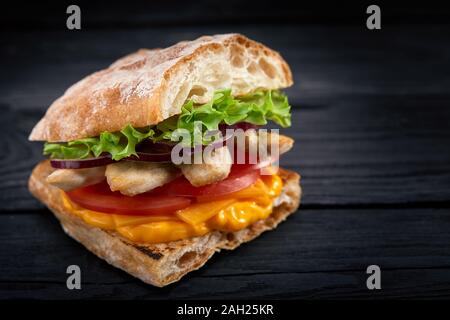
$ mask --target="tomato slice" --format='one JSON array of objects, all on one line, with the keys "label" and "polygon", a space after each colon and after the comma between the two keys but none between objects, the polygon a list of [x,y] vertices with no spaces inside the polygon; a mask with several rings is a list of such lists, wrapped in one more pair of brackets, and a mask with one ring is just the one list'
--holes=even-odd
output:
[{"label": "tomato slice", "polygon": [[150,193],[154,194],[173,196],[197,197],[202,196],[220,196],[235,192],[245,188],[254,183],[260,177],[260,170],[255,169],[254,165],[238,165],[234,164],[229,175],[225,180],[205,186],[197,187],[192,186],[188,180],[184,177],[180,177],[161,187],[155,189]]},{"label": "tomato slice", "polygon": [[118,192],[112,192],[109,187],[106,180],[98,184],[77,189],[67,192],[68,197],[75,203],[84,208],[95,211],[114,214],[131,215],[170,214],[177,210],[185,208],[191,204],[195,197],[202,197],[202,199],[214,198],[235,192],[243,189],[253,184],[260,177],[260,171],[258,166],[246,164],[236,164],[232,166],[230,174],[225,180],[212,184],[200,187],[193,187],[185,177],[180,177],[165,185],[148,192],[131,197],[123,195]]},{"label": "tomato slice", "polygon": [[184,197],[156,195],[150,193],[145,193],[131,197],[122,195],[118,192],[112,192],[109,187],[106,181],[98,184],[77,189],[67,192],[68,197],[75,203],[86,209],[107,213],[127,215],[140,215],[163,214],[171,214],[177,210],[185,208],[191,204],[191,199]]}]

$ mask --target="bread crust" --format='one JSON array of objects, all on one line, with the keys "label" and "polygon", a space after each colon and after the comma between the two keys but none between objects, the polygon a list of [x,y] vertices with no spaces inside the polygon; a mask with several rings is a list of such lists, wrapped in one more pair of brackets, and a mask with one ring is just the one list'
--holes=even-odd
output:
[{"label": "bread crust", "polygon": [[121,130],[128,124],[138,127],[154,125],[171,116],[181,112],[181,107],[187,98],[192,98],[195,102],[204,103],[210,100],[217,89],[231,88],[234,95],[242,95],[260,88],[267,89],[276,89],[288,87],[293,83],[291,70],[279,53],[268,48],[239,34],[223,34],[225,35],[205,36],[195,40],[182,42],[167,48],[154,50],[142,49],[118,60],[106,69],[93,73],[72,86],[50,106],[45,115],[34,128],[28,139],[55,142],[61,142],[96,136],[105,131],[113,132]]},{"label": "bread crust", "polygon": [[237,232],[225,232],[215,231],[203,236],[166,243],[154,244],[134,243],[114,232],[91,226],[65,208],[62,202],[59,189],[46,183],[45,178],[53,171],[48,160],[44,160],[34,168],[29,180],[29,188],[32,194],[46,205],[60,221],[65,232],[79,242],[96,255],[114,266],[123,270],[149,284],[161,287],[177,281],[188,273],[201,267],[209,260],[214,253],[224,249],[234,249],[243,243],[252,240],[265,231],[273,229],[298,208],[300,202],[301,190],[299,183],[300,177],[297,173],[280,169],[280,175],[284,182],[283,191],[289,201],[276,206],[269,218],[257,222],[244,229]]}]

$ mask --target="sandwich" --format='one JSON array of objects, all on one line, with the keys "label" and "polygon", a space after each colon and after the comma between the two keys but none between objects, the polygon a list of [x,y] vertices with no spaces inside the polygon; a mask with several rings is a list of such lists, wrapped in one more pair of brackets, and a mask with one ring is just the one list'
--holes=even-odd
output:
[{"label": "sandwich", "polygon": [[[236,33],[201,37],[192,41],[184,41],[164,49],[143,49],[119,59],[107,68],[91,74],[72,86],[50,106],[45,115],[32,130],[29,140],[44,142],[44,155],[48,156],[34,168],[29,180],[29,191],[52,211],[61,224],[64,231],[100,258],[149,284],[161,287],[177,281],[188,273],[201,267],[217,252],[223,249],[231,250],[275,227],[298,209],[301,193],[299,174],[277,167],[279,157],[292,148],[294,140],[275,131],[264,131],[265,125],[271,123],[282,129],[291,125],[291,107],[282,89],[293,84],[290,68],[280,54],[259,43]],[[241,133],[240,144],[236,132]]]}]

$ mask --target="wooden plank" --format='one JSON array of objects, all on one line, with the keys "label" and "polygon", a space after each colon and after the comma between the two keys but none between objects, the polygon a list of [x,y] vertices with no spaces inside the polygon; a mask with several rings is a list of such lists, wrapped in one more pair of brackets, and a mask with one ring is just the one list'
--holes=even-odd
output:
[{"label": "wooden plank", "polygon": [[[49,103],[63,93],[65,88],[83,76],[107,65],[118,57],[138,48],[163,46],[207,33],[221,33],[231,31],[227,26],[174,28],[157,28],[134,30],[83,30],[82,34],[64,31],[40,32],[2,32],[0,39],[0,68],[6,76],[0,78],[0,133],[3,140],[0,156],[0,258],[1,264],[0,297],[17,298],[147,298],[157,299],[178,298],[325,298],[450,297],[449,213],[450,199],[450,134],[449,56],[441,53],[450,50],[447,38],[450,26],[388,25],[380,32],[370,34],[359,25],[334,27],[308,26],[249,26],[241,26],[240,31],[279,50],[291,64],[297,84],[287,91],[294,106],[293,127],[284,131],[296,139],[296,147],[282,159],[282,165],[302,173],[304,192],[302,209],[274,232],[268,233],[233,252],[223,252],[208,263],[207,267],[193,273],[181,282],[163,289],[152,288],[109,266],[63,234],[57,222],[27,191],[26,182],[32,166],[41,158],[41,144],[27,142],[26,137]],[[83,290],[76,292],[65,289],[65,269],[68,264],[80,264],[83,274]],[[370,264],[378,264],[382,269],[382,291],[367,291],[365,268]]]},{"label": "wooden plank", "polygon": [[[450,222],[448,209],[355,210],[303,210],[291,217],[274,232],[270,232],[234,251],[219,253],[203,268],[193,273],[180,282],[163,289],[150,287],[114,268],[96,257],[64,234],[55,219],[46,210],[39,215],[29,214],[18,215],[12,214],[0,216],[0,259],[2,263],[2,272],[0,276],[0,297],[29,298],[105,298],[113,295],[117,298],[150,298],[154,299],[181,298],[296,298],[417,297],[450,296]],[[82,291],[70,291],[65,288],[66,266],[76,263],[82,269]],[[365,270],[371,264],[379,265],[382,271],[382,290],[375,292],[367,290],[365,283],[367,277]]]},{"label": "wooden plank", "polygon": [[155,288],[136,281],[130,281],[83,283],[81,290],[68,290],[65,285],[65,280],[50,281],[0,282],[0,297],[11,299],[114,299],[120,300],[143,299],[153,300],[180,299],[304,299],[312,300],[325,299],[448,299],[450,295],[449,289],[450,283],[450,269],[417,269],[413,270],[383,270],[382,275],[382,290],[369,290],[365,287],[366,275],[363,270],[348,272],[293,273],[277,274],[263,274],[226,277],[221,276],[213,277],[193,277],[182,281],[165,288]]},{"label": "wooden plank", "polygon": [[[304,203],[305,207],[336,206],[398,205],[402,206],[427,205],[449,206],[449,157],[450,129],[447,122],[449,115],[449,57],[438,53],[449,50],[449,43],[445,38],[450,26],[426,26],[428,27],[400,26],[390,27],[387,33],[368,34],[355,26],[335,27],[262,26],[241,28],[243,32],[281,51],[290,63],[297,81],[296,85],[287,92],[294,106],[293,127],[284,131],[296,139],[296,147],[284,157],[281,164],[302,173],[305,192]],[[8,76],[0,79],[0,106],[5,112],[0,119],[2,126],[0,130],[7,150],[0,157],[0,189],[0,208],[10,210],[28,210],[42,207],[27,193],[26,180],[32,167],[40,158],[40,144],[27,142],[26,137],[49,103],[63,93],[66,87],[88,73],[104,67],[116,58],[140,47],[166,46],[182,39],[194,38],[204,33],[204,28],[192,27],[181,30],[159,28],[143,30],[88,31],[81,33],[54,32],[36,33],[12,33],[1,40],[0,53],[2,68]],[[227,32],[225,27],[210,27],[210,33]],[[389,50],[378,50],[388,45]]]},{"label": "wooden plank", "polygon": [[[427,96],[406,97],[400,100],[395,97],[363,95],[364,96],[344,96],[336,100],[334,104],[319,106],[294,107],[292,127],[283,132],[295,138],[296,142],[294,149],[282,158],[280,165],[301,173],[304,190],[303,206],[307,207],[328,206],[338,206],[399,205],[403,206],[426,205],[448,206],[450,198],[450,150],[448,146],[450,142],[450,128],[447,123],[450,116],[448,105],[450,97],[439,97],[429,100]],[[4,143],[4,151],[0,159],[0,208],[4,210],[34,210],[42,206],[29,195],[26,186],[28,176],[34,164],[41,160],[41,143],[30,143],[25,139],[38,118],[38,113],[10,110],[0,121],[1,126],[0,130]]]},{"label": "wooden plank", "polygon": [[[450,25],[416,26],[410,25],[388,26],[380,32],[370,33],[361,26],[338,26],[333,28],[321,26],[263,26],[242,26],[238,31],[279,51],[291,65],[296,83],[288,92],[293,103],[298,105],[311,104],[325,105],[334,102],[341,95],[355,94],[392,95],[400,99],[406,95],[416,95],[445,94],[450,84],[448,76],[450,69],[449,56],[440,53],[450,50],[446,35],[450,33]],[[0,103],[15,109],[39,109],[43,111],[55,99],[61,95],[68,86],[90,73],[106,67],[116,59],[140,48],[166,47],[181,40],[192,39],[205,34],[225,33],[232,31],[228,26],[210,26],[212,27],[160,28],[129,30],[84,30],[80,33],[64,30],[45,32],[4,32],[0,38],[0,63],[3,73],[9,76],[0,78]]]},{"label": "wooden plank", "polygon": [[348,96],[322,108],[307,108],[295,113],[293,119],[294,127],[285,131],[296,139],[296,145],[293,151],[287,154],[281,163],[299,170],[303,175],[303,183],[305,191],[305,204],[351,205],[356,204],[408,204],[433,202],[447,204],[450,196],[446,191],[450,182],[449,168],[450,164],[450,128],[446,124],[450,116],[447,98],[436,98],[429,100],[427,96],[417,96],[400,98],[389,96]]},{"label": "wooden plank", "polygon": [[[228,0],[226,4],[221,1],[203,0],[191,1],[171,0],[167,2],[151,2],[143,0],[135,0],[128,2],[94,1],[84,1],[80,0],[76,3],[81,7],[82,17],[82,28],[109,28],[113,27],[128,28],[156,26],[175,26],[179,28],[191,25],[199,25],[222,24],[230,25],[261,24],[329,24],[359,24],[366,19],[366,7],[372,3],[366,0],[359,3],[311,2],[280,1],[275,6],[272,0],[266,0],[250,1]],[[23,3],[9,3],[0,12],[0,27],[10,29],[20,29],[45,28],[50,29],[65,26],[66,8],[73,3],[69,1],[43,2],[39,5],[31,1],[27,1],[27,11],[23,7]],[[383,24],[400,23],[426,23],[447,22],[450,11],[447,6],[436,4],[432,6],[422,6],[406,1],[382,3]]]}]

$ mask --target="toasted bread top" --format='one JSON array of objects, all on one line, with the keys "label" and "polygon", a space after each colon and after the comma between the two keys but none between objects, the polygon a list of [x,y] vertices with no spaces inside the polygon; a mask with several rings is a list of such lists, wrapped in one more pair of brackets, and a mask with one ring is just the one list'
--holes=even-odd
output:
[{"label": "toasted bread top", "polygon": [[238,34],[223,34],[225,35],[205,36],[192,41],[184,41],[164,49],[142,49],[120,59],[104,70],[93,73],[72,86],[50,106],[45,115],[34,128],[28,139],[55,142],[62,142],[96,136],[105,131],[113,132],[120,130],[128,124],[138,127],[154,125],[169,117],[180,113],[182,106],[187,99],[192,99],[197,103],[205,103],[212,99],[214,91],[220,89],[231,88],[234,96],[244,95],[257,89],[276,89],[288,87],[293,83],[291,72],[288,65],[278,53],[257,42]]}]

